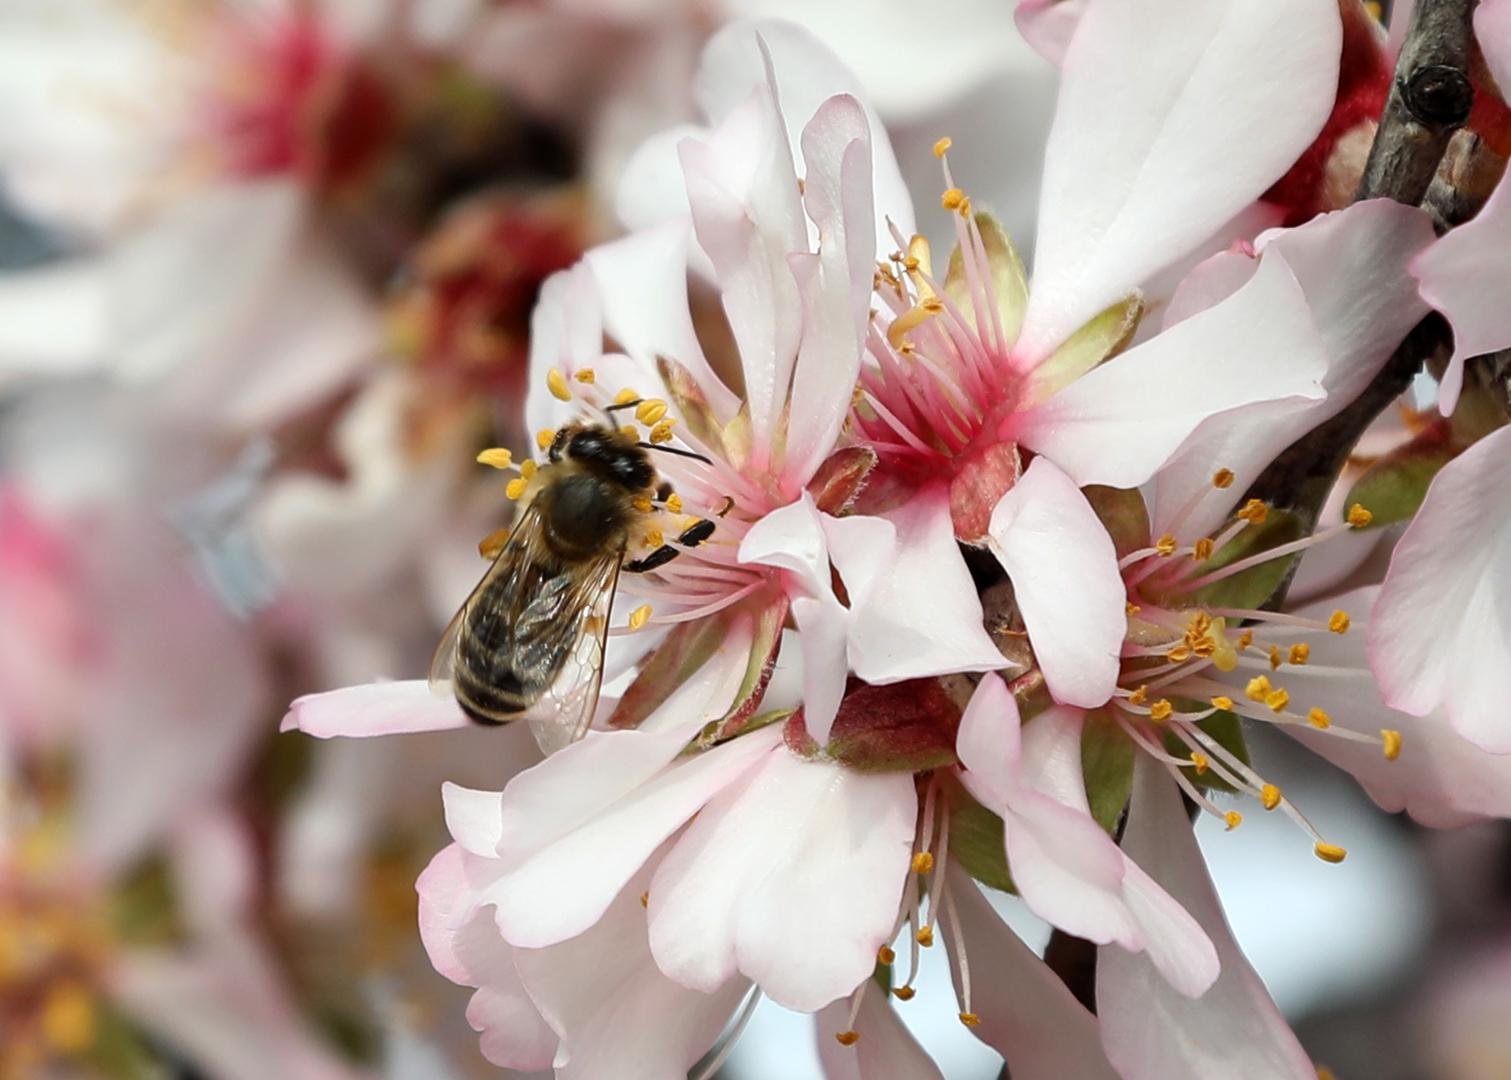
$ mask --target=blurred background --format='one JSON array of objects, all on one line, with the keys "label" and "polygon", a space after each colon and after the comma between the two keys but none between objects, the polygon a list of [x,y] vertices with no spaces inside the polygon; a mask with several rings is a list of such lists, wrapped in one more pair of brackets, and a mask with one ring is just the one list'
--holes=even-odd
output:
[{"label": "blurred background", "polygon": [[[771,14],[806,22],[853,68],[887,126],[920,208],[933,206],[942,183],[929,145],[949,134],[958,182],[1003,219],[1028,256],[1056,72],[1016,34],[1010,3],[964,0],[937,14],[898,0],[535,0],[0,0],[0,782],[0,1077],[495,1077],[464,1018],[467,994],[431,971],[416,934],[414,878],[445,841],[440,782],[496,788],[534,758],[522,733],[481,731],[327,743],[276,731],[287,702],[308,691],[423,672],[439,630],[480,569],[475,542],[507,519],[509,506],[471,464],[479,447],[523,444],[519,409],[533,300],[543,279],[615,232],[615,185],[641,138],[697,116],[690,86],[702,41],[728,18]],[[1496,824],[1436,834],[1380,813],[1344,776],[1258,732],[1253,751],[1352,854],[1344,866],[1325,866],[1278,819],[1256,814],[1237,832],[1198,830],[1237,936],[1313,1056],[1341,1078],[1505,1078],[1511,1066],[1511,832]],[[900,1010],[951,1080],[996,1078],[1002,1062],[958,1024],[942,955],[930,954],[917,998]],[[820,1076],[811,1020],[763,1003],[721,1077],[799,1080]],[[1036,949],[1049,934],[1009,896],[999,907]]]}]

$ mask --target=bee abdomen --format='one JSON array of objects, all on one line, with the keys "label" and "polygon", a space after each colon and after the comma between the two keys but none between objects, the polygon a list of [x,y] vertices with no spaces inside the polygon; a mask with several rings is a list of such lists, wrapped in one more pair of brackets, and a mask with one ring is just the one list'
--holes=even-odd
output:
[{"label": "bee abdomen", "polygon": [[541,696],[543,688],[525,687],[511,671],[494,669],[483,675],[466,666],[459,665],[453,673],[453,687],[458,704],[472,720],[487,725],[498,726],[520,718]]}]

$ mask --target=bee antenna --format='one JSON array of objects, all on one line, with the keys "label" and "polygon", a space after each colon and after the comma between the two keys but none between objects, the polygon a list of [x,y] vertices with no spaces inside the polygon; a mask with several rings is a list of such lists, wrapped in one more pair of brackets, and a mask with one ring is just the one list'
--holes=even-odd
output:
[{"label": "bee antenna", "polygon": [[711,465],[711,460],[703,455],[689,450],[641,441],[635,445],[642,448],[689,458]]},{"label": "bee antenna", "polygon": [[604,407],[603,411],[607,414],[611,414],[619,410],[636,407],[642,403],[644,399],[636,398],[629,401],[614,404]]}]

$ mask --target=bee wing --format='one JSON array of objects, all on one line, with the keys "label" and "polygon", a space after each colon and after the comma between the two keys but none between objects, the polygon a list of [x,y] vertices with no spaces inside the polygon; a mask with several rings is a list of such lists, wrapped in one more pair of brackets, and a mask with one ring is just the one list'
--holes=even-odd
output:
[{"label": "bee wing", "polygon": [[[448,697],[453,694],[452,682],[459,641],[468,613],[493,584],[504,580],[519,581],[526,576],[534,560],[532,550],[541,526],[541,514],[534,502],[525,507],[499,554],[448,624],[433,654],[429,672],[429,685],[433,693]],[[519,590],[512,588],[493,592],[494,596],[517,594]]]},{"label": "bee wing", "polygon": [[530,724],[538,744],[548,754],[583,737],[593,722],[603,675],[604,655],[611,608],[622,563],[622,551],[614,551],[603,556],[573,585],[573,599],[576,603],[577,638],[560,672],[536,710],[531,711]]}]

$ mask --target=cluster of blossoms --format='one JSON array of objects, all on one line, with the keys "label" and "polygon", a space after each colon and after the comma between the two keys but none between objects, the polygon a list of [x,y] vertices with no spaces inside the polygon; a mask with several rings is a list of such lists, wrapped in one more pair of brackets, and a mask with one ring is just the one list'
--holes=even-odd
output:
[{"label": "cluster of blossoms", "polygon": [[[1331,502],[1332,524],[1245,494],[1287,446],[1345,411],[1433,306],[1453,321],[1458,347],[1443,383],[1442,414],[1460,416],[1463,359],[1511,344],[1489,284],[1506,271],[1499,188],[1475,223],[1438,240],[1424,210],[1374,199],[1316,214],[1320,169],[1346,173],[1362,99],[1345,59],[1363,47],[1386,74],[1385,44],[1352,5],[1310,0],[1263,4],[1021,4],[1019,16],[1063,65],[1030,274],[1003,229],[951,177],[949,137],[934,144],[956,248],[943,266],[917,227],[892,149],[852,78],[817,40],[784,23],[736,24],[711,39],[696,80],[708,124],[650,140],[631,161],[618,199],[632,230],[547,282],[533,315],[527,422],[543,455],[565,423],[603,423],[607,406],[629,407],[667,489],[635,508],[647,518],[625,559],[641,558],[701,519],[717,523],[711,538],[647,573],[621,576],[593,730],[565,745],[549,714],[535,719],[547,756],[496,791],[445,788],[449,845],[419,878],[421,933],[436,969],[476,991],[467,1015],[492,1062],[569,1077],[640,1076],[712,1075],[761,996],[817,1018],[832,1076],[939,1076],[897,1017],[914,993],[920,949],[942,943],[951,959],[959,1020],[1003,1055],[1015,1077],[1316,1076],[1316,1072],[1233,941],[1189,830],[1187,807],[1239,828],[1246,813],[1284,813],[1329,864],[1348,854],[1248,757],[1245,725],[1270,724],[1355,776],[1379,805],[1436,826],[1507,814],[1505,540],[1511,449],[1503,426],[1419,469],[1422,454],[1391,450]],[[321,736],[454,728],[468,723],[452,701],[403,681],[321,693],[296,701],[285,724]],[[999,921],[976,884],[1012,891],[1054,928],[1099,945],[1095,1017]],[[1506,5],[1485,2],[1476,23],[1491,73],[1511,55]],[[515,472],[506,494],[519,499],[546,463],[490,449],[479,460]],[[1382,581],[1362,569],[1382,526],[1410,519]],[[712,291],[723,311],[717,332],[699,301]]]}]

